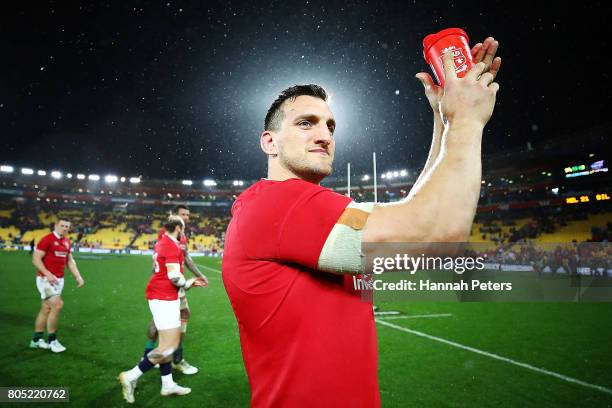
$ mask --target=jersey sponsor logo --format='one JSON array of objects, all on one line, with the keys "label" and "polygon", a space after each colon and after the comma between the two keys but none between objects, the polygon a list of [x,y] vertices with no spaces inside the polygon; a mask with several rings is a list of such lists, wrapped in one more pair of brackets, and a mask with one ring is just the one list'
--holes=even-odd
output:
[{"label": "jersey sponsor logo", "polygon": [[68,253],[69,252],[59,251],[54,251],[55,256],[58,257],[64,258],[67,257]]},{"label": "jersey sponsor logo", "polygon": [[59,246],[59,242],[55,241],[54,244],[55,246]]}]

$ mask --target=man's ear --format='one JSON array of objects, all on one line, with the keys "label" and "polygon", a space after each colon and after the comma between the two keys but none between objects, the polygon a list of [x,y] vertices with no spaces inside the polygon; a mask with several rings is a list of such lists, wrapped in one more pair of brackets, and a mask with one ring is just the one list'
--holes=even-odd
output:
[{"label": "man's ear", "polygon": [[267,130],[261,133],[260,140],[260,146],[266,155],[271,156],[276,156],[278,153],[278,151],[271,131]]}]

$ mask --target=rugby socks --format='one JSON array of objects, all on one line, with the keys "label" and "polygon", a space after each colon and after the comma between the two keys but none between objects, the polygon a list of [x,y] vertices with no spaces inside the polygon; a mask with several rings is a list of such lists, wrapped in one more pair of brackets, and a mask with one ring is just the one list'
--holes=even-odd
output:
[{"label": "rugby socks", "polygon": [[174,383],[173,378],[171,372],[172,368],[170,362],[166,363],[160,364],[160,372],[162,384],[162,387],[165,388],[171,387]]},{"label": "rugby socks", "polygon": [[173,356],[173,361],[175,364],[179,364],[182,360],[183,358],[183,349],[182,342],[180,342],[178,348],[174,351]]},{"label": "rugby socks", "polygon": [[37,342],[44,337],[44,332],[34,332],[32,339],[33,342]]},{"label": "rugby socks", "polygon": [[154,365],[148,358],[144,358],[144,359],[140,361],[140,363],[134,368],[138,368],[141,373],[144,373],[148,371],[154,367]]},{"label": "rugby socks", "polygon": [[48,333],[48,343],[50,343],[55,340],[56,340],[57,336],[56,332],[54,333]]},{"label": "rugby socks", "polygon": [[150,362],[149,358],[145,358],[140,361],[141,362],[130,370],[126,372],[126,376],[129,381],[133,381],[137,380],[146,372],[153,368],[154,364]]}]

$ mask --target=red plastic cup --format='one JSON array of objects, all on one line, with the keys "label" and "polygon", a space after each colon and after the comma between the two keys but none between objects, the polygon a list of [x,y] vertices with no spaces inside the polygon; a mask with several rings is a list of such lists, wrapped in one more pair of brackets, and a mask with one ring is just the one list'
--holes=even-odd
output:
[{"label": "red plastic cup", "polygon": [[473,61],[469,44],[469,40],[467,35],[462,29],[456,28],[448,28],[437,33],[426,36],[423,41],[423,51],[425,60],[431,67],[440,86],[444,86],[444,76],[443,55],[450,50],[452,51],[455,65],[455,71],[458,77],[463,77],[473,65]]}]

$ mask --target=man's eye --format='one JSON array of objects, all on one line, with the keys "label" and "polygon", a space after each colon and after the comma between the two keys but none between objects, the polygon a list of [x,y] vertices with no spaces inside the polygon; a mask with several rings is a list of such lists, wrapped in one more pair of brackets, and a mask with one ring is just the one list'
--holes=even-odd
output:
[{"label": "man's eye", "polygon": [[298,123],[299,126],[304,127],[309,127],[311,126],[310,122],[306,121],[302,121]]}]

